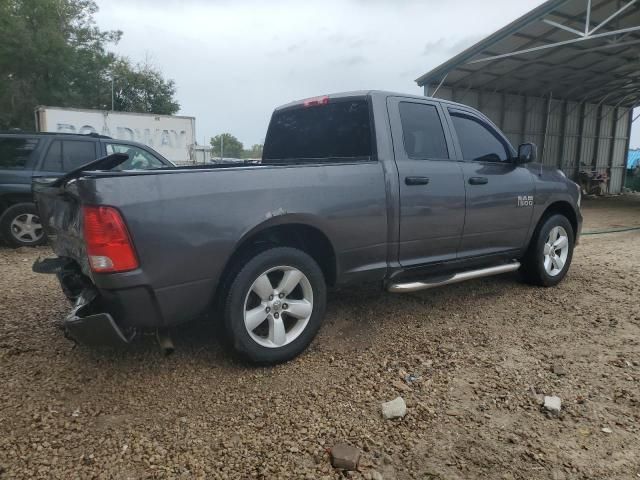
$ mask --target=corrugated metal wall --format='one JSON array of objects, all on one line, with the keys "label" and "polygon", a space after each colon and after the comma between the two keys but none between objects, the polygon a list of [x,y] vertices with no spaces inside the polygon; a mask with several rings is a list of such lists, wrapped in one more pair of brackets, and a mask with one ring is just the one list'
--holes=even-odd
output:
[{"label": "corrugated metal wall", "polygon": [[[609,175],[608,192],[621,193],[630,131],[630,109],[621,107],[565,101],[560,99],[533,97],[465,89],[454,89],[443,86],[437,92],[436,97],[463,103],[481,111],[502,129],[514,146],[529,141],[537,144],[541,161],[546,165],[552,165],[562,169],[569,176],[575,180],[580,170],[594,170]],[[433,91],[436,86],[425,87],[425,92]]]}]

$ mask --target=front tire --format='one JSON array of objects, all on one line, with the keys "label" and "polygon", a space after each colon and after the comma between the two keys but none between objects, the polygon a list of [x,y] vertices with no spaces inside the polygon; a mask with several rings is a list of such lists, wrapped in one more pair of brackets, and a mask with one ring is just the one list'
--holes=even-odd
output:
[{"label": "front tire", "polygon": [[11,247],[36,246],[46,243],[46,236],[42,227],[36,207],[33,203],[20,203],[11,206],[4,212],[0,218],[0,234]]},{"label": "front tire", "polygon": [[530,246],[523,260],[521,271],[526,282],[545,287],[555,286],[563,280],[570,266],[573,254],[575,238],[572,225],[564,215],[554,214],[543,220],[534,233]]},{"label": "front tire", "polygon": [[277,247],[259,253],[244,264],[232,280],[224,304],[224,314],[225,326],[235,352],[253,362],[263,364],[276,364],[292,359],[303,351],[311,342],[317,333],[324,317],[326,305],[326,287],[323,274],[317,263],[308,255],[300,250],[288,247]]}]

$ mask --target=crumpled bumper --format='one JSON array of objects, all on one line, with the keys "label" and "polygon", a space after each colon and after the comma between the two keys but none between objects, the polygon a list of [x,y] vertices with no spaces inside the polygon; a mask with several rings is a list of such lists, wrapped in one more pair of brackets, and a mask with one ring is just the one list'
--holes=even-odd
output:
[{"label": "crumpled bumper", "polygon": [[[96,275],[94,279],[84,274],[78,262],[68,257],[55,257],[36,261],[33,266],[33,272],[56,275],[65,295],[74,305],[72,310],[62,322],[67,335],[78,343],[90,345],[122,345],[130,342],[136,332],[165,329],[194,317],[207,307],[213,289],[209,280],[156,290],[146,283],[140,283],[139,278],[132,282],[129,273]],[[136,272],[135,276],[140,277],[140,273]],[[167,323],[166,317],[172,321]]]},{"label": "crumpled bumper", "polygon": [[117,325],[112,316],[108,313],[100,312],[97,293],[91,289],[85,289],[78,298],[73,308],[62,323],[67,336],[76,342],[84,345],[93,346],[112,346],[125,345],[130,343],[135,333],[126,333]]}]

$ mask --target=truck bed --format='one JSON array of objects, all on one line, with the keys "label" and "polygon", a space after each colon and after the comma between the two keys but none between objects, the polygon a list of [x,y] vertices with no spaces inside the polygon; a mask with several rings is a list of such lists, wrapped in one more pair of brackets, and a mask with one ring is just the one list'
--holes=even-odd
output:
[{"label": "truck bed", "polygon": [[[142,171],[87,171],[60,187],[41,185],[34,188],[44,227],[50,237],[53,250],[60,257],[70,259],[78,265],[85,276],[102,292],[144,289],[148,294],[162,325],[170,325],[186,321],[203,312],[211,300],[227,262],[245,238],[258,231],[282,224],[294,225],[298,222],[317,229],[332,240],[336,252],[337,276],[347,281],[365,274],[382,279],[386,268],[388,231],[386,190],[382,165],[377,162],[336,162],[316,165],[215,165],[203,167],[180,167],[164,170]],[[81,205],[101,205],[114,207],[123,215],[140,262],[139,269],[124,273],[96,274],[89,269],[82,236]],[[358,222],[358,230],[352,228],[354,222]]]}]

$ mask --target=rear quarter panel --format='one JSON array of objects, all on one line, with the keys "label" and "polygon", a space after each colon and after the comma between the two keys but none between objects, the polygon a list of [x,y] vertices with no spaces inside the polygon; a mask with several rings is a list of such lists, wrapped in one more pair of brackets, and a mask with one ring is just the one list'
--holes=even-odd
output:
[{"label": "rear quarter panel", "polygon": [[234,250],[250,234],[279,223],[303,223],[318,228],[330,239],[336,253],[338,276],[343,278],[362,270],[379,271],[380,280],[384,276],[387,258],[387,205],[382,165],[376,161],[350,164],[334,164],[278,167],[272,166],[210,170],[203,170],[85,177],[77,182],[83,203],[115,206],[123,214],[140,260],[140,270],[123,274],[95,275],[94,282],[101,288],[117,288],[123,285],[147,284],[154,290],[164,310],[174,311],[169,317],[179,315],[182,309],[194,314],[211,300],[221,273]]}]

